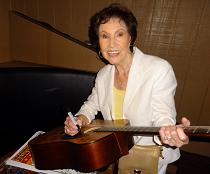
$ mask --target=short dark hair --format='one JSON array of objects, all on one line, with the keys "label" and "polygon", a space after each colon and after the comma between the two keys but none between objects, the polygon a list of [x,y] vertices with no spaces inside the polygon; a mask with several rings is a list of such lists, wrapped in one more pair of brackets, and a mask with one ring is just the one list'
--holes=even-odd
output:
[{"label": "short dark hair", "polygon": [[99,42],[99,38],[98,33],[100,24],[103,24],[107,22],[113,17],[119,18],[120,20],[124,21],[128,30],[129,35],[130,33],[131,38],[130,49],[132,53],[133,51],[133,46],[136,40],[137,36],[137,21],[135,17],[131,11],[127,8],[118,3],[113,3],[106,7],[92,16],[90,20],[90,24],[88,33],[89,35],[89,40],[93,47],[96,49],[97,53],[100,51]]}]

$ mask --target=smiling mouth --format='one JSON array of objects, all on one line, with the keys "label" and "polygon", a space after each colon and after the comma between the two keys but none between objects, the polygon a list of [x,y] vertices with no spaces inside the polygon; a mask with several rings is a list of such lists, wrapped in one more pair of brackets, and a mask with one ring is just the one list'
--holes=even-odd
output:
[{"label": "smiling mouth", "polygon": [[115,56],[117,56],[120,52],[117,50],[110,50],[112,51],[107,51],[107,54],[112,57]]}]

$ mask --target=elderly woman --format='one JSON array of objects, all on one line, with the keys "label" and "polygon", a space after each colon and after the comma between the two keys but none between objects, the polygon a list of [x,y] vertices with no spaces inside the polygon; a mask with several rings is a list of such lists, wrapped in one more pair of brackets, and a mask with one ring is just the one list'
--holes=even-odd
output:
[{"label": "elderly woman", "polygon": [[[100,110],[105,120],[128,119],[132,126],[160,126],[159,137],[145,136],[134,136],[135,145],[153,145],[159,142],[167,146],[163,148],[163,154],[164,158],[159,158],[158,171],[159,174],[164,174],[168,164],[178,159],[180,155],[179,149],[173,147],[180,147],[189,141],[182,128],[184,126],[189,126],[190,122],[186,118],[182,118],[181,126],[175,126],[176,120],[176,113],[174,101],[174,96],[177,83],[172,67],[167,61],[155,56],[144,54],[141,50],[134,46],[137,36],[137,21],[132,12],[125,7],[118,4],[112,4],[97,13],[91,18],[89,30],[89,36],[91,44],[95,47],[99,56],[109,62],[99,71],[96,78],[95,84],[91,94],[81,107],[77,114],[77,123],[81,126],[88,124],[94,119],[98,111]],[[65,132],[70,135],[76,135],[78,130],[74,123],[67,116],[65,123]]]}]

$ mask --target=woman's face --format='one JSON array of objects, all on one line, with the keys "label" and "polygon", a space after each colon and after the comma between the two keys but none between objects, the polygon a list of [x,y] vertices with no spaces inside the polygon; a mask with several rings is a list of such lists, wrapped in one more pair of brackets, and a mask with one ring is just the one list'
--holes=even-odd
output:
[{"label": "woman's face", "polygon": [[118,18],[111,18],[109,21],[104,24],[100,24],[99,29],[99,42],[100,50],[104,58],[111,64],[118,65],[126,63],[127,61],[131,56],[131,52],[129,47],[130,45],[131,36],[130,35],[128,32],[127,27],[124,21],[123,21]]}]

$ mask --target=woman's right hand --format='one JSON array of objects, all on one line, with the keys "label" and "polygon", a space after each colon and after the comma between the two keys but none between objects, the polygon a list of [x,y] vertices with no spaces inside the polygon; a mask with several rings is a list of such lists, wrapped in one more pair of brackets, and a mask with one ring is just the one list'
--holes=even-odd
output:
[{"label": "woman's right hand", "polygon": [[[65,121],[64,124],[64,132],[69,135],[73,136],[77,134],[79,131],[78,126],[73,123],[69,116],[67,116]],[[76,121],[80,128],[85,125],[89,123],[89,121],[87,117],[83,115],[81,115],[77,117]]]},{"label": "woman's right hand", "polygon": [[[64,132],[69,135],[73,136],[77,134],[79,132],[78,128],[72,121],[69,116],[67,116],[65,121],[64,124]],[[82,125],[82,121],[79,119],[76,120],[76,121],[80,128]]]}]

